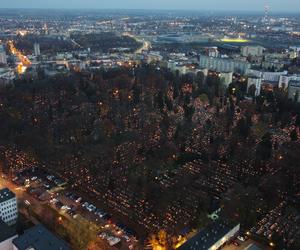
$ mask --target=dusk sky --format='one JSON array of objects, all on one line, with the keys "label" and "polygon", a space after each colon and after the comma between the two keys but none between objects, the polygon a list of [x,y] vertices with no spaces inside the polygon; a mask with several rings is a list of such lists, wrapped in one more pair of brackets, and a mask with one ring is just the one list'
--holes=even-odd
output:
[{"label": "dusk sky", "polygon": [[[129,9],[179,9],[202,10],[237,10],[258,11],[262,11],[265,4],[265,0],[253,0],[249,1],[245,0],[241,1],[242,0],[111,0],[107,1],[103,0],[0,0],[0,8],[87,8],[91,9],[98,8],[104,9],[108,8]],[[300,0],[268,0],[268,2],[271,7],[271,11],[277,12],[279,11],[300,12]]]}]

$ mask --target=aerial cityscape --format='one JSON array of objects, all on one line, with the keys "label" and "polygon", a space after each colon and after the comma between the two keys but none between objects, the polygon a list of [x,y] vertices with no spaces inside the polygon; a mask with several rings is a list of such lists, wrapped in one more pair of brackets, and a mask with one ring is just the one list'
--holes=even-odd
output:
[{"label": "aerial cityscape", "polygon": [[142,4],[131,0],[115,1],[101,4],[97,1],[44,1],[30,0],[22,2],[5,0],[0,8],[0,250],[144,250],[265,250],[300,250],[300,11],[300,4],[290,0],[280,2],[275,0],[246,2],[233,0],[211,1],[156,1]]}]

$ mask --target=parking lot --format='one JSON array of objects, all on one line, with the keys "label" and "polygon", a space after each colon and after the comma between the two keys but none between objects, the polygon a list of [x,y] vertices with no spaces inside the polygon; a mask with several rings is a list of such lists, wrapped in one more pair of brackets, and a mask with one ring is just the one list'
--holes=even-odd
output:
[{"label": "parking lot", "polygon": [[[97,236],[98,237],[106,242],[110,246],[115,246],[122,249],[134,249],[138,242],[132,230],[122,223],[117,221],[107,212],[93,204],[85,200],[73,191],[68,188],[67,184],[63,180],[56,176],[40,170],[34,168],[24,171],[15,176],[12,181],[16,185],[22,187],[27,194],[39,201],[40,204],[50,205],[54,209],[71,220],[77,220],[78,216],[82,217],[88,221],[95,223],[99,228]],[[31,205],[32,200],[25,199],[29,203],[25,205]]]}]

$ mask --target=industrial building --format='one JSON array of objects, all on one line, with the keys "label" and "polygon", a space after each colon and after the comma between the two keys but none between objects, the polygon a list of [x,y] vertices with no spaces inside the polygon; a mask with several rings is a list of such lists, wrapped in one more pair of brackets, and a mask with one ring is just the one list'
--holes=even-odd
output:
[{"label": "industrial building", "polygon": [[225,221],[221,220],[218,220],[213,223],[199,232],[180,247],[179,250],[214,250],[218,249],[222,246],[238,233],[240,229],[240,224],[235,225],[233,226],[229,223]]},{"label": "industrial building", "polygon": [[250,69],[251,65],[250,63],[242,61],[239,61],[227,58],[223,58],[211,57],[203,55],[200,55],[199,64],[200,67],[219,72],[232,72],[236,73],[245,74],[248,69]]},{"label": "industrial building", "polygon": [[300,100],[300,81],[295,80],[291,80],[290,82],[289,80],[288,91],[288,98],[293,100],[294,101],[299,102]]},{"label": "industrial building", "polygon": [[14,250],[25,250],[29,249],[40,250],[70,250],[70,247],[62,240],[57,237],[43,226],[44,225],[39,224],[27,230],[21,235],[13,240]]}]

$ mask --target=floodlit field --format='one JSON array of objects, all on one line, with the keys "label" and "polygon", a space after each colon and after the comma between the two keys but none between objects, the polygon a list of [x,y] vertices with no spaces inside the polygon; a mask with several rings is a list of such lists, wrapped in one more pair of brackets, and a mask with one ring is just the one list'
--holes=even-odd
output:
[{"label": "floodlit field", "polygon": [[222,42],[233,43],[245,43],[250,42],[250,40],[239,38],[225,38],[221,39]]}]

